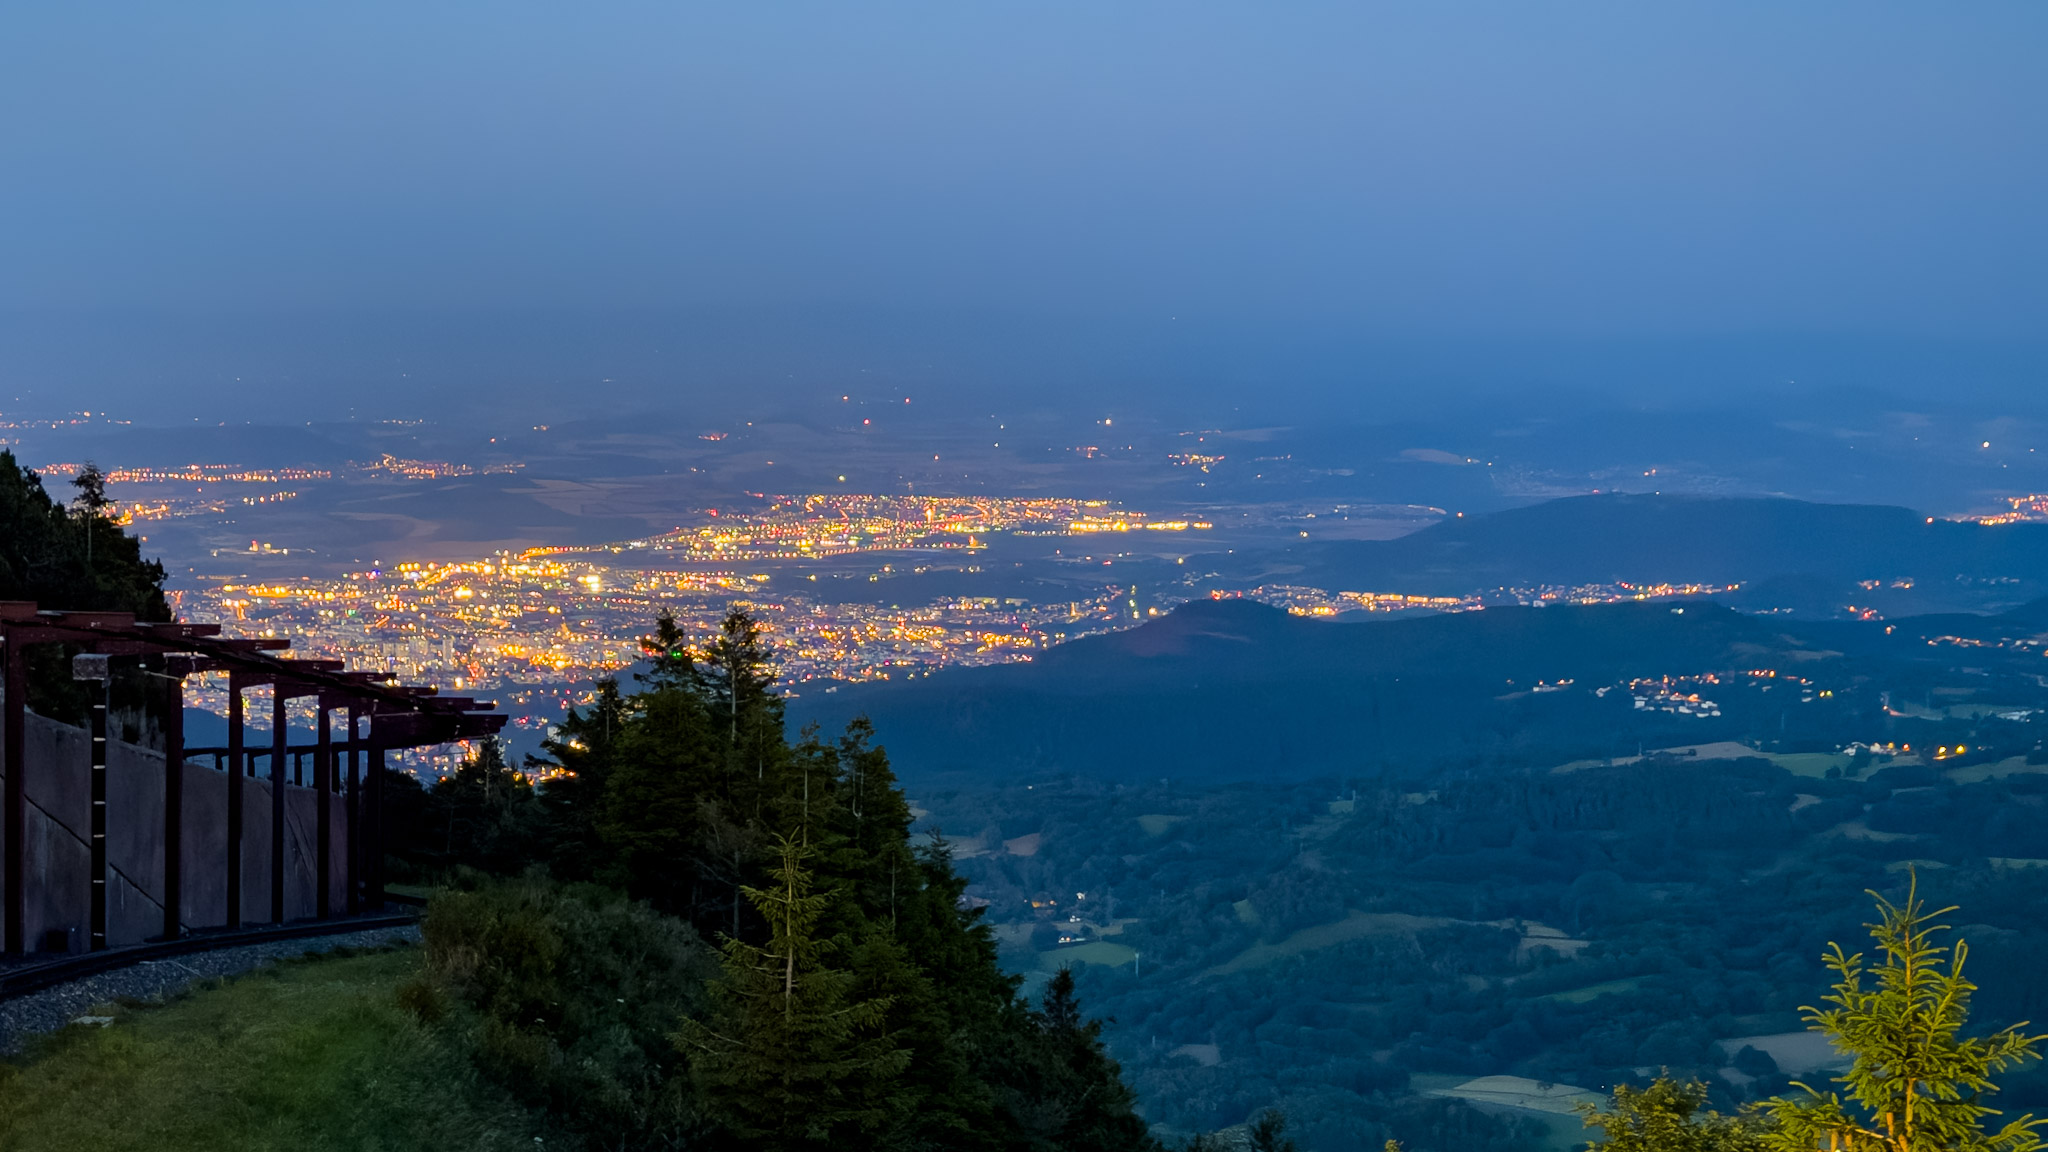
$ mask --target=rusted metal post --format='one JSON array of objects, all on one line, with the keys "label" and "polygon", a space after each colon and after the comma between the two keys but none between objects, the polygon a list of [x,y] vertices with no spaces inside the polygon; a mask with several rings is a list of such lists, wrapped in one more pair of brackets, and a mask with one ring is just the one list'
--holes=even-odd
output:
[{"label": "rusted metal post", "polygon": [[102,951],[108,947],[107,836],[107,739],[108,699],[110,684],[109,658],[105,655],[80,654],[73,657],[73,679],[91,686],[92,699],[89,709],[89,777],[90,799],[89,826],[89,951]]},{"label": "rusted metal post", "polygon": [[384,879],[384,814],[382,809],[383,777],[385,770],[385,749],[377,731],[377,723],[373,718],[366,793],[364,802],[366,833],[363,844],[367,877],[366,905],[371,911],[381,911],[385,904]]},{"label": "rusted metal post", "polygon": [[345,876],[346,912],[351,915],[358,913],[361,903],[360,884],[363,878],[362,857],[362,787],[362,711],[358,704],[351,703],[347,711],[348,733],[345,805],[347,816]]},{"label": "rusted metal post", "polygon": [[270,833],[270,886],[272,922],[282,924],[286,918],[285,860],[286,764],[288,753],[288,739],[287,690],[285,684],[279,682],[274,685],[272,749],[270,778],[272,787],[271,803],[272,817]]},{"label": "rusted metal post", "polygon": [[316,793],[316,916],[324,918],[331,914],[330,884],[331,880],[331,830],[332,796],[334,780],[333,765],[334,750],[331,736],[330,715],[326,698],[317,696],[317,741],[313,770]]},{"label": "rusted metal post", "polygon": [[26,879],[27,854],[24,743],[26,680],[22,647],[10,637],[5,646],[4,747],[5,788],[4,792],[5,890],[5,944],[8,955],[19,956],[27,951],[25,935]]},{"label": "rusted metal post", "polygon": [[240,928],[242,920],[242,881],[244,814],[244,776],[245,772],[243,680],[240,674],[231,672],[229,678],[227,774],[227,896],[226,928]]},{"label": "rusted metal post", "polygon": [[163,896],[164,900],[163,939],[176,939],[182,934],[182,811],[184,772],[184,703],[183,680],[186,661],[184,657],[173,656],[166,659],[164,714],[162,725],[165,761],[163,824],[164,863]]}]

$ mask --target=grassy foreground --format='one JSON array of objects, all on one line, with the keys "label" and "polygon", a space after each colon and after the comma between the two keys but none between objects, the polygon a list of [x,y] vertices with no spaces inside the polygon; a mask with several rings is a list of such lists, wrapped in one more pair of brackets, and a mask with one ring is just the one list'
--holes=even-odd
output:
[{"label": "grassy foreground", "polygon": [[111,1010],[115,1023],[103,1028],[73,1026],[49,1038],[23,1060],[0,1066],[0,1149],[183,1152],[240,1152],[244,1150],[382,1152],[536,1148],[529,1118],[505,1093],[475,1078],[468,1060],[451,1051],[395,1004],[395,989],[416,971],[420,955],[410,949],[289,963],[198,990],[166,1006]]}]

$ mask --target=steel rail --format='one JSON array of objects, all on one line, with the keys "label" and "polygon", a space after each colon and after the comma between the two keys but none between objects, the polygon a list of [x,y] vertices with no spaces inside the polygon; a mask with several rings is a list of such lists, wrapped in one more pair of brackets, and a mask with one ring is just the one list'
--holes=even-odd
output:
[{"label": "steel rail", "polygon": [[[0,967],[0,1002],[87,977],[149,961],[244,946],[412,925],[418,923],[418,912],[414,910],[268,927],[196,932],[175,940],[159,941],[76,954],[34,963]],[[393,902],[412,903],[397,896],[388,896]]]}]

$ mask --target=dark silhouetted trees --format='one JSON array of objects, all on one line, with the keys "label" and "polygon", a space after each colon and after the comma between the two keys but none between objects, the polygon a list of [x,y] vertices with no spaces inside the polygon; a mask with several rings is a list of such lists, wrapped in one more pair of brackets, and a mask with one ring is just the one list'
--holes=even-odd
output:
[{"label": "dark silhouetted trees", "polygon": [[[701,1146],[763,1152],[812,1148],[951,1149],[999,1152],[1139,1152],[1156,1148],[1101,1040],[1101,1024],[1083,1017],[1069,974],[1056,978],[1036,1011],[997,964],[995,944],[943,844],[913,845],[911,812],[869,723],[857,719],[834,739],[809,730],[790,740],[761,626],[735,610],[706,645],[693,648],[668,616],[642,644],[652,664],[631,694],[605,681],[588,707],[572,711],[528,768],[540,781],[531,789],[488,748],[426,796],[410,857],[420,866],[462,876],[461,866],[504,875],[541,864],[559,881],[595,881],[718,943],[722,970],[701,996],[704,1006],[669,1022],[675,1041],[664,1054],[633,1049],[658,1065],[604,1082],[661,1083],[678,1111],[668,1112],[650,1097],[608,1108],[617,1116],[672,1118],[668,1133],[697,1132]],[[504,912],[508,931],[464,930],[491,948],[564,935],[531,919],[547,907],[584,924],[581,904],[530,897]],[[543,1010],[507,1052],[570,1052],[590,1037],[558,1035]],[[653,1146],[650,1127],[627,1125],[607,1147]],[[459,1004],[476,982],[458,971],[442,982],[446,1001]],[[519,972],[516,957],[478,960]],[[485,899],[464,923],[499,905]],[[414,995],[431,1015],[434,995]],[[492,1067],[524,1066],[504,1055]]]}]

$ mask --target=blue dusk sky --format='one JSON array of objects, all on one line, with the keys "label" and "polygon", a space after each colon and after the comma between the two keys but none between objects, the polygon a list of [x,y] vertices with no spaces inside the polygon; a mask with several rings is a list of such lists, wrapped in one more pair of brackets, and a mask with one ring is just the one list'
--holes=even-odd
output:
[{"label": "blue dusk sky", "polygon": [[528,4],[10,4],[0,21],[0,384],[37,395],[92,386],[135,398],[145,376],[200,390],[235,373],[360,373],[402,358],[496,372],[518,358],[541,376],[596,354],[656,375],[744,363],[772,375],[849,370],[858,358],[992,377],[1024,361],[1075,374],[1118,362],[1149,378],[1291,372],[1338,381],[1363,364],[1449,364],[1477,379],[1506,364],[1730,363],[1754,383],[1806,366],[1912,390],[1929,365],[1961,364],[2006,384],[2035,378],[2048,299],[2048,6],[1705,3]]}]

